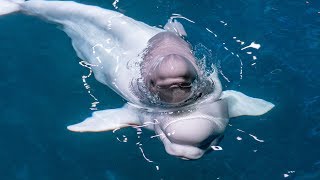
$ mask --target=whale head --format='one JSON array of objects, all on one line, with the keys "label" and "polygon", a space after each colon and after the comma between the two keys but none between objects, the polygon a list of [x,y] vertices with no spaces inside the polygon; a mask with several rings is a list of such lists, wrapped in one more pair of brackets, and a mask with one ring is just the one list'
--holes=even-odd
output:
[{"label": "whale head", "polygon": [[170,104],[182,103],[188,99],[192,96],[192,85],[194,81],[198,78],[197,68],[185,57],[177,54],[169,54],[159,59],[154,67],[148,75],[146,79],[147,79],[147,85],[151,93],[156,94],[162,102]]}]

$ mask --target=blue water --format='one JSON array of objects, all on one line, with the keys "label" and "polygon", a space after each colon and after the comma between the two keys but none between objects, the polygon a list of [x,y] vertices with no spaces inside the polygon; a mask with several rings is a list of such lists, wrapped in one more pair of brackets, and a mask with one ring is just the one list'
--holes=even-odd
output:
[{"label": "blue water", "polygon": [[[67,36],[54,25],[42,21],[36,18],[17,14],[0,17],[0,179],[35,180],[78,179],[107,179],[111,180],[144,179],[240,179],[248,180],[281,179],[320,179],[320,39],[320,2],[315,0],[293,0],[289,1],[275,0],[262,1],[252,0],[196,1],[170,0],[134,0],[128,1],[120,0],[117,4],[118,10],[128,16],[154,26],[164,25],[172,13],[178,13],[196,23],[180,19],[189,35],[188,39],[196,48],[199,57],[206,55],[209,59],[207,63],[216,63],[225,77],[219,74],[225,89],[232,89],[273,102],[277,107],[262,117],[244,117],[232,119],[221,144],[224,150],[211,153],[196,161],[184,161],[166,154],[162,144],[157,139],[149,139],[153,132],[143,131],[143,144],[145,155],[155,163],[150,163],[144,159],[136,145],[137,139],[135,130],[128,128],[116,132],[90,133],[74,133],[67,131],[66,126],[83,120],[91,114],[90,106],[93,101],[83,86],[81,76],[87,74],[88,70],[80,66],[76,55]],[[89,83],[94,94],[100,101],[98,108],[103,109],[120,107],[125,101],[109,89],[90,78]],[[80,2],[115,10],[111,0],[81,0]],[[251,48],[240,50],[252,42],[262,44],[259,50]],[[116,140],[123,135],[129,138],[125,144]],[[258,141],[248,134],[254,135],[263,142]],[[215,34],[210,33],[207,28]]]}]

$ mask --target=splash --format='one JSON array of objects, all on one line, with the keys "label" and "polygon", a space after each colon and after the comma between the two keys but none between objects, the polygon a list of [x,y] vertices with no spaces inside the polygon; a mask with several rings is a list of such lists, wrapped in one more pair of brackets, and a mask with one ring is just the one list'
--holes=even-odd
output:
[{"label": "splash", "polygon": [[224,149],[220,146],[211,146],[211,148],[215,151],[220,151]]},{"label": "splash", "polygon": [[91,76],[93,72],[91,67],[96,65],[91,64],[85,61],[80,61],[79,64],[84,67],[89,69],[89,73],[87,75],[83,75],[82,77],[82,81],[84,86],[87,91],[88,94],[93,98],[94,102],[91,103],[91,105],[90,109],[93,110],[98,110],[97,107],[97,106],[100,102],[99,101],[93,94],[91,91],[91,87],[90,86],[87,82],[87,79]]},{"label": "splash", "polygon": [[290,175],[295,173],[295,171],[287,171],[287,173],[284,173],[283,176],[284,178],[288,178]]},{"label": "splash", "polygon": [[192,20],[190,20],[190,19],[185,17],[180,14],[173,13],[171,17],[170,18],[171,20],[176,19],[184,19],[192,23],[196,23]]},{"label": "splash", "polygon": [[218,37],[218,35],[208,28],[205,29],[216,37]]},{"label": "splash", "polygon": [[[151,160],[146,157],[142,148],[142,147],[139,146],[138,148],[139,148],[145,160],[151,163],[155,161],[153,161]],[[140,145],[141,145],[141,144],[140,143]]]},{"label": "splash", "polygon": [[242,48],[240,49],[243,50],[249,48],[259,49],[261,46],[261,45],[254,42],[253,41],[250,45]]},{"label": "splash", "polygon": [[[155,164],[155,168],[158,172],[160,169],[159,164],[149,158],[148,156],[147,158],[145,151],[144,153],[143,145],[142,141],[141,136],[143,133],[142,129],[140,128],[148,126],[153,125],[159,124],[159,121],[157,119],[153,119],[156,121],[152,122],[150,121],[145,122],[141,125],[137,126],[138,125],[130,125],[130,127],[134,128],[136,131],[137,138],[138,140],[135,144],[141,153],[144,159],[149,163]],[[126,135],[122,135],[121,138],[117,136],[116,135],[116,139],[120,142],[124,143],[128,142],[128,138]],[[163,134],[161,135],[155,135],[150,137],[150,139],[160,136],[165,135]],[[114,129],[113,132],[115,135],[115,132],[119,130],[121,128],[116,128],[118,129]]]},{"label": "splash", "polygon": [[264,140],[259,139],[255,136],[251,134],[248,134],[253,138],[255,138],[253,139],[259,142],[264,142]]},{"label": "splash", "polygon": [[118,9],[117,2],[118,4],[119,0],[115,0],[112,4],[115,9]]},{"label": "splash", "polygon": [[[256,141],[260,142],[261,143],[266,142],[264,140],[260,139],[256,136],[250,133],[248,133],[245,131],[241,129],[237,128],[236,130],[251,137],[252,138]],[[238,136],[236,139],[239,141],[242,140],[242,137]],[[227,124],[231,127],[232,127],[232,124]]]}]

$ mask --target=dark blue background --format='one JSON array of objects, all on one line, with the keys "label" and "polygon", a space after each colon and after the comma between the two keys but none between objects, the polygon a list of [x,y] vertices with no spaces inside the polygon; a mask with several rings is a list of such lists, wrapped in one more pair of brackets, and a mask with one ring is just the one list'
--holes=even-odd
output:
[{"label": "dark blue background", "polygon": [[[192,23],[180,19],[189,35],[188,40],[195,46],[199,47],[196,53],[208,55],[210,62],[216,63],[230,82],[220,76],[225,89],[232,89],[273,102],[276,106],[271,112],[259,117],[244,117],[232,119],[221,144],[224,150],[211,153],[196,161],[184,161],[168,155],[158,140],[148,138],[153,133],[144,130],[143,144],[146,155],[157,163],[149,163],[145,160],[135,144],[138,140],[134,129],[124,129],[116,132],[90,133],[74,133],[67,131],[66,126],[83,120],[91,114],[90,107],[92,100],[83,86],[81,76],[88,73],[87,69],[80,66],[76,55],[67,36],[53,25],[32,17],[17,14],[0,17],[0,179],[39,180],[70,179],[176,179],[285,179],[283,174],[289,174],[288,179],[320,179],[320,52],[320,5],[314,0],[307,1],[299,0],[286,1],[278,0],[226,0],[222,1],[210,0],[187,1],[179,0],[159,0],[155,1],[145,0],[119,0],[118,10],[126,15],[154,26],[164,25],[172,13],[178,13],[196,22]],[[100,100],[99,109],[120,107],[125,101],[109,89],[91,78],[89,82],[93,92]],[[240,50],[243,47],[232,38],[237,37],[248,45],[254,41],[262,45],[259,50],[253,50],[251,56]],[[112,1],[102,0],[83,0],[78,2],[97,5],[113,10]],[[120,143],[115,137],[128,136],[128,143]],[[266,142],[260,144],[247,134],[251,133]],[[204,28],[210,29],[219,36],[215,37]],[[240,59],[242,63],[242,78],[240,78]],[[258,56],[256,61],[252,59],[252,55]],[[156,164],[161,168],[158,172],[155,168]],[[239,59],[230,53],[239,54]],[[237,136],[242,137],[242,141],[236,140]],[[244,130],[248,133],[242,133],[236,129]],[[226,26],[219,21],[227,22]],[[224,50],[224,45],[229,51]]]}]

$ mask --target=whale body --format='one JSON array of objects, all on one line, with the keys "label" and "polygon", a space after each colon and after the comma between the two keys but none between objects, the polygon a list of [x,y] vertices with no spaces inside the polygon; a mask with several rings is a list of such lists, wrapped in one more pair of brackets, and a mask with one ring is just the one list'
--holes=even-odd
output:
[{"label": "whale body", "polygon": [[0,0],[0,15],[18,12],[41,18],[61,26],[63,31],[71,38],[72,44],[79,58],[87,62],[92,69],[95,77],[98,81],[108,86],[128,102],[122,108],[102,110],[93,112],[92,116],[77,124],[68,126],[69,130],[77,132],[95,132],[106,131],[131,126],[142,126],[155,132],[163,143],[167,153],[185,159],[198,159],[213,146],[218,145],[222,138],[230,118],[246,115],[255,116],[264,114],[273,108],[273,104],[264,100],[250,97],[242,93],[232,90],[222,91],[222,87],[218,77],[217,69],[210,75],[204,78],[208,82],[210,91],[202,92],[185,104],[167,107],[157,104],[157,99],[153,99],[154,103],[149,102],[150,97],[145,97],[146,89],[139,91],[141,84],[141,66],[143,62],[153,37],[159,34],[168,32],[175,33],[179,36],[187,36],[183,27],[178,21],[169,21],[163,30],[135,20],[120,13],[102,8],[69,1],[48,1],[32,0],[28,1],[18,0]]}]

